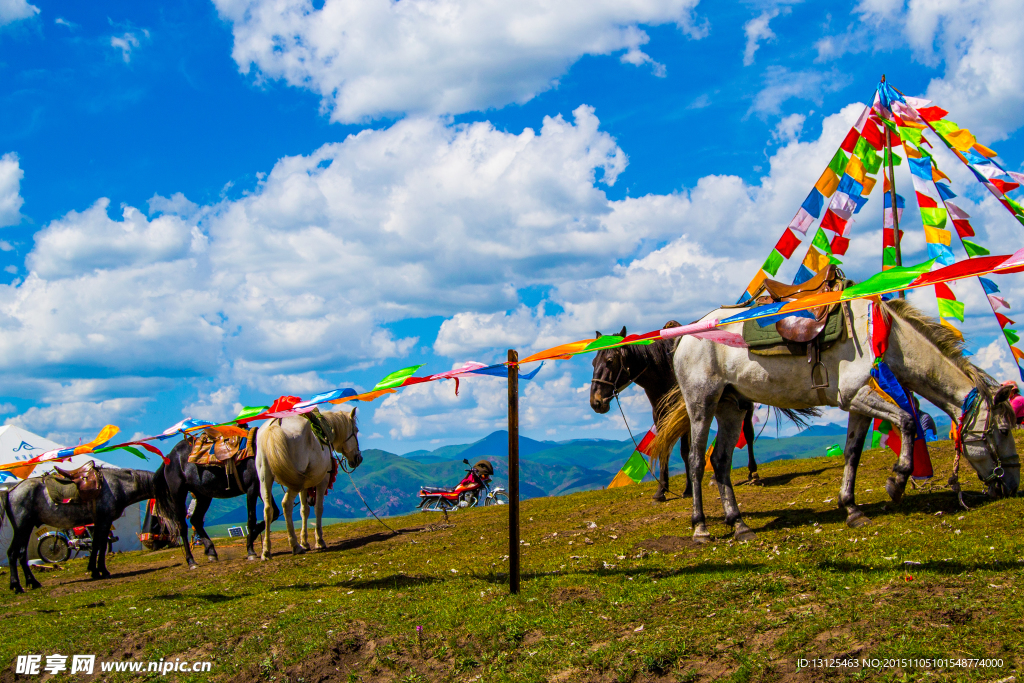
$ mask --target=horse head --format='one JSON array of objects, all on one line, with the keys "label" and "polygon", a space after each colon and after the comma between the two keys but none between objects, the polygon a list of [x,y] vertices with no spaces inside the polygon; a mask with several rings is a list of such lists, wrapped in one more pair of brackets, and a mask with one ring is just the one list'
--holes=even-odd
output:
[{"label": "horse head", "polygon": [[[610,403],[615,394],[625,389],[631,381],[628,371],[625,366],[623,354],[617,349],[603,349],[597,352],[593,361],[594,370],[591,383],[590,402],[593,410],[599,414],[606,414],[610,408]],[[624,325],[618,336],[624,337],[628,335]],[[605,336],[598,330],[596,334],[598,338]]]},{"label": "horse head", "polygon": [[358,428],[356,420],[356,407],[349,413],[340,412],[336,413],[327,413],[336,416],[332,422],[333,432],[333,446],[336,451],[343,454],[351,468],[359,467],[363,459],[358,442]]},{"label": "horse head", "polygon": [[970,396],[965,402],[964,414],[958,427],[959,437],[963,454],[976,472],[980,480],[987,485],[987,492],[990,497],[997,498],[1016,495],[1020,481],[1020,463],[1012,432],[1017,420],[1009,401],[1013,387],[1003,385],[991,398],[987,391],[980,391],[981,397],[969,406]]}]

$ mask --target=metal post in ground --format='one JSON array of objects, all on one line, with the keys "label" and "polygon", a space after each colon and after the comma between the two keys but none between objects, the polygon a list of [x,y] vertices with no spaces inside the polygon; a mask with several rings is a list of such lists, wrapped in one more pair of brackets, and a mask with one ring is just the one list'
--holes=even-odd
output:
[{"label": "metal post in ground", "polygon": [[510,594],[518,594],[520,590],[520,535],[519,504],[520,500],[519,479],[519,427],[518,404],[518,353],[510,348],[508,352],[508,412],[509,456],[508,460],[509,484],[509,546]]}]

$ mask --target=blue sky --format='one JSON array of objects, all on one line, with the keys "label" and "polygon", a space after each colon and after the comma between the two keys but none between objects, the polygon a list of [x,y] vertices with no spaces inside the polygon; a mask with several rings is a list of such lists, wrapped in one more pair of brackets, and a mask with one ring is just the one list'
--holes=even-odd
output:
[{"label": "blue sky", "polygon": [[[603,331],[654,329],[670,318],[692,320],[718,304],[733,301],[778,238],[884,72],[903,92],[933,99],[1016,169],[1021,169],[1024,77],[1019,14],[1009,2],[945,4],[871,0],[837,9],[822,3],[703,3],[687,0],[602,3],[338,2],[235,0],[95,4],[14,0],[0,4],[0,339],[4,360],[3,419],[67,444],[89,438],[110,421],[129,435],[154,433],[186,416],[224,420],[240,407],[340,386],[370,387],[387,372],[419,362],[438,372],[467,360],[496,361],[511,345],[525,352]],[[497,379],[465,380],[457,399],[449,382],[425,386],[361,407],[362,445],[401,452],[476,439],[504,424],[503,384]],[[523,431],[534,438],[626,438],[620,417],[593,415],[587,402],[588,360],[549,364],[523,392]],[[1019,227],[949,158],[938,158],[971,209],[982,243],[1001,253],[1021,247]],[[965,283],[956,291],[969,310],[964,327],[984,368],[1010,378],[1009,356],[983,298]],[[881,204],[875,197],[859,216],[846,266],[855,278],[873,273],[879,266]],[[624,403],[635,429],[649,426],[644,397],[630,392]],[[910,229],[904,251],[923,260],[924,240]],[[1008,276],[1001,284],[1012,304],[1020,284]]]}]

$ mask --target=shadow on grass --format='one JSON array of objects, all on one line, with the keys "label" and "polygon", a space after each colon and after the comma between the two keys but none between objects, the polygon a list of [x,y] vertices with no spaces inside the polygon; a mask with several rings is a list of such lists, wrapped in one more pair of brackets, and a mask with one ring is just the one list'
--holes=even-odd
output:
[{"label": "shadow on grass", "polygon": [[181,562],[170,567],[161,566],[137,569],[132,571],[122,572],[112,572],[109,579],[92,579],[90,575],[82,578],[66,582],[70,584],[81,583],[98,583],[112,579],[120,579],[143,575],[167,569],[173,567],[181,566]]},{"label": "shadow on grass", "polygon": [[268,587],[269,591],[278,591],[289,590],[307,592],[330,588],[356,590],[377,589],[391,589],[408,588],[423,585],[427,585],[441,582],[443,579],[437,577],[420,575],[393,574],[388,576],[371,579],[359,580],[342,580],[335,583],[307,583],[291,585]]},{"label": "shadow on grass", "polygon": [[[335,552],[356,549],[374,543],[382,542],[405,534],[416,533],[426,530],[427,526],[399,528],[394,533],[387,531],[378,532],[366,535],[343,540],[330,544],[324,549],[308,551],[315,554]],[[282,552],[272,552],[272,556],[283,556],[292,555],[290,549]]]},{"label": "shadow on grass", "polygon": [[759,478],[758,484],[769,488],[773,486],[779,486],[791,483],[794,479],[802,477],[813,477],[831,470],[843,470],[843,465],[829,467],[823,467],[818,469],[807,471],[800,471]]}]

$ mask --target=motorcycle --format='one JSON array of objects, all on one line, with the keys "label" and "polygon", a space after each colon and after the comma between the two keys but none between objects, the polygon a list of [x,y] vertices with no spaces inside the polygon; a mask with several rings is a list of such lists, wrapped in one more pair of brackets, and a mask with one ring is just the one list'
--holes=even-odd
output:
[{"label": "motorcycle", "polygon": [[[422,486],[419,493],[420,501],[417,507],[424,512],[447,512],[479,505],[481,492],[487,492],[482,501],[485,507],[508,504],[508,497],[504,488],[497,485],[492,489],[489,483],[489,476],[480,474],[473,466],[456,487],[438,487]],[[470,465],[467,459],[463,459],[464,464]]]},{"label": "motorcycle", "polygon": [[[38,537],[37,552],[41,560],[51,564],[64,562],[71,558],[73,552],[75,558],[80,553],[89,553],[92,549],[94,524],[90,524],[69,529],[47,532]],[[113,534],[113,528],[108,534],[107,542],[111,545],[120,539]]]}]

